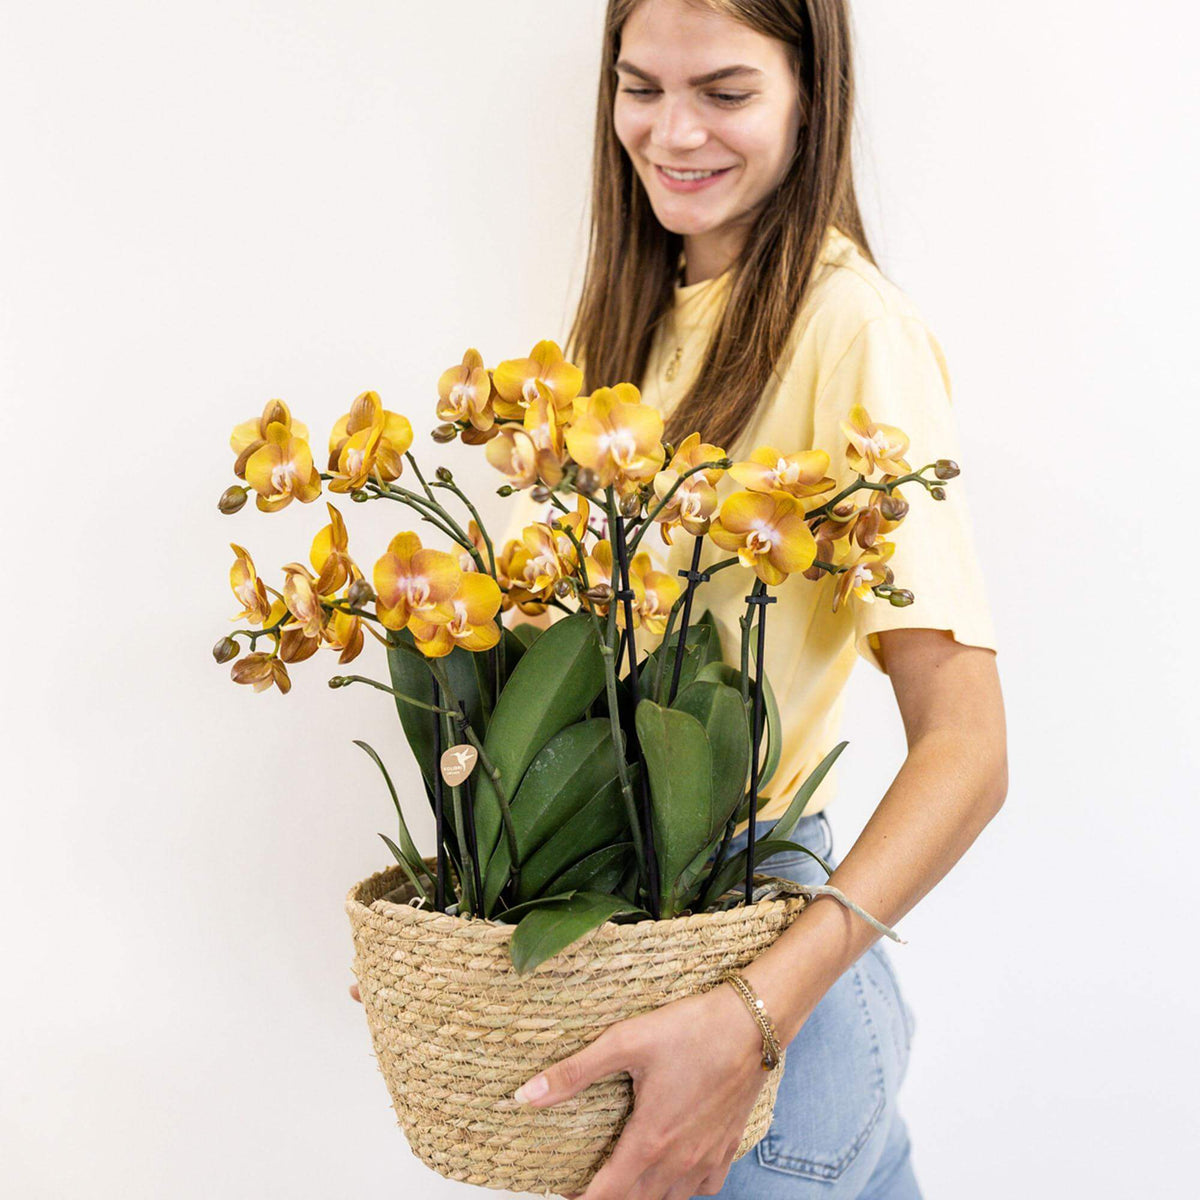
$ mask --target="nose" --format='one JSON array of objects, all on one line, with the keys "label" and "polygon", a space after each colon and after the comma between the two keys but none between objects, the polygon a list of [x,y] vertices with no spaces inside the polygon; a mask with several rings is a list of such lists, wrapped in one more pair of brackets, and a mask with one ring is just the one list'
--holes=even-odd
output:
[{"label": "nose", "polygon": [[707,132],[688,98],[675,98],[664,96],[660,102],[651,131],[651,144],[667,154],[681,154],[699,149],[707,139]]}]

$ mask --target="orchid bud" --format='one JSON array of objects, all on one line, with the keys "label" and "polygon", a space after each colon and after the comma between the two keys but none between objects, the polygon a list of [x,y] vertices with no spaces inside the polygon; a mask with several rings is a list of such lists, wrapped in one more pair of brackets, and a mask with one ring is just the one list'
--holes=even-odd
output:
[{"label": "orchid bud", "polygon": [[910,590],[904,589],[898,589],[890,593],[888,597],[890,603],[896,607],[905,607],[910,605],[914,602],[915,596]]},{"label": "orchid bud", "polygon": [[517,490],[508,484],[505,484],[496,489],[496,494],[502,497],[506,497],[512,495]]},{"label": "orchid bud", "polygon": [[456,438],[458,431],[456,426],[451,423],[443,423],[434,427],[431,433],[431,437],[434,442],[439,444],[451,442]]},{"label": "orchid bud", "polygon": [[238,485],[232,485],[225,490],[220,497],[218,503],[219,511],[226,515],[231,515],[241,509],[245,504],[248,498],[248,493],[246,489]]},{"label": "orchid bud", "polygon": [[438,480],[442,482],[449,483],[453,481],[453,476],[450,470],[444,466],[438,466],[435,471],[435,475]]},{"label": "orchid bud", "polygon": [[212,650],[213,657],[218,664],[223,664],[230,661],[239,654],[240,648],[237,642],[233,638],[226,636],[217,641]]},{"label": "orchid bud", "polygon": [[375,599],[375,594],[371,586],[366,579],[360,578],[351,583],[347,595],[347,600],[351,606],[361,608]]},{"label": "orchid bud", "polygon": [[362,503],[366,502],[370,499],[370,495],[366,490],[360,489],[356,489],[350,493],[351,500],[356,503]]},{"label": "orchid bud", "polygon": [[852,501],[844,501],[833,508],[832,512],[834,516],[843,520],[850,516],[855,512],[856,506]]},{"label": "orchid bud", "polygon": [[669,463],[673,458],[675,454],[675,448],[673,444],[669,442],[663,442],[664,456],[664,462]]},{"label": "orchid bud", "polygon": [[565,578],[559,578],[555,583],[553,587],[554,594],[559,598],[565,598],[571,595],[573,591],[571,581]]},{"label": "orchid bud", "polygon": [[349,681],[345,678],[340,676],[333,676],[328,681],[328,686],[331,688],[336,689],[347,685]]},{"label": "orchid bud", "polygon": [[897,494],[885,495],[881,500],[878,507],[882,516],[889,521],[900,521],[906,516],[910,506],[908,501],[903,497]]},{"label": "orchid bud", "polygon": [[939,459],[935,464],[934,473],[937,478],[943,480],[948,480],[960,475],[960,469],[956,463],[952,460],[946,459]]},{"label": "orchid bud", "polygon": [[612,599],[614,594],[610,583],[598,583],[589,588],[585,593],[588,599],[594,603],[603,604],[609,603]]},{"label": "orchid bud", "polygon": [[575,478],[575,483],[577,490],[585,494],[590,494],[595,491],[599,483],[599,479],[595,471],[590,468],[581,466]]},{"label": "orchid bud", "polygon": [[539,483],[530,488],[530,497],[536,502],[541,503],[545,503],[549,501],[552,493],[550,488],[543,483]]},{"label": "orchid bud", "polygon": [[641,510],[642,504],[641,498],[635,494],[631,494],[623,497],[620,503],[620,509],[621,515],[627,518],[637,517]]},{"label": "orchid bud", "polygon": [[945,489],[939,486],[935,486],[930,489],[930,496],[935,500],[941,501],[946,499],[946,493]]}]

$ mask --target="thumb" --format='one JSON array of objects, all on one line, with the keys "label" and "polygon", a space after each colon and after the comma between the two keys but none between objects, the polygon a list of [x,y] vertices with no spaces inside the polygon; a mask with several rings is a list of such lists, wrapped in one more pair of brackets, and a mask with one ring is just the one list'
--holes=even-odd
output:
[{"label": "thumb", "polygon": [[630,1049],[625,1038],[617,1032],[617,1026],[610,1026],[598,1038],[578,1052],[557,1062],[519,1087],[513,1097],[516,1101],[540,1107],[549,1106],[572,1097],[596,1080],[623,1069],[631,1063]]}]

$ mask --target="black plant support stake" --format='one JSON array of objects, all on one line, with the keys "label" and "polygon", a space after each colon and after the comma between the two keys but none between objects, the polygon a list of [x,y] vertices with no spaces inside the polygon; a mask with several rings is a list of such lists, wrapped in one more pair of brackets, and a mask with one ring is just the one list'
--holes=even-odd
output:
[{"label": "black plant support stake", "polygon": [[697,583],[709,579],[709,573],[698,570],[703,547],[703,535],[697,535],[694,540],[692,560],[690,569],[677,571],[679,575],[687,578],[687,582],[677,646],[673,667],[673,674],[667,702],[669,707],[674,701],[680,680],[694,591]]},{"label": "black plant support stake", "polygon": [[[475,888],[476,906],[479,911],[475,915],[482,916],[483,898],[484,894],[480,870],[473,793],[470,776],[462,780],[464,819],[466,824],[468,850]],[[466,715],[464,701],[458,700],[457,706],[461,715],[455,718],[461,728],[465,729],[468,719]]]},{"label": "black plant support stake", "polygon": [[[621,588],[614,593],[614,600],[623,603],[629,660],[629,678],[634,707],[638,704],[639,692],[636,640],[633,634],[633,615],[632,602],[636,594],[629,584],[627,553],[623,519],[618,515],[614,523],[614,540],[617,556]],[[647,885],[650,891],[650,907],[652,916],[656,921],[660,915],[660,889],[658,863],[654,845],[653,828],[646,766],[641,751],[634,724],[631,738],[640,768],[639,773],[644,846],[647,862]]]},{"label": "black plant support stake", "polygon": [[760,580],[755,583],[753,593],[745,598],[748,604],[758,605],[757,644],[753,700],[752,746],[749,821],[747,836],[747,853],[745,883],[745,903],[748,907],[751,903],[753,884],[759,761],[759,755],[762,732],[763,682],[763,661],[765,649],[765,606],[776,601],[776,597],[766,595],[766,585]]},{"label": "black plant support stake", "polygon": [[[444,823],[444,785],[440,767],[442,751],[441,714],[433,713],[434,739],[434,808],[436,837],[437,865],[435,885],[435,908],[441,912],[446,912],[446,884],[448,872]],[[443,706],[439,682],[433,679],[433,703],[439,707]]]}]

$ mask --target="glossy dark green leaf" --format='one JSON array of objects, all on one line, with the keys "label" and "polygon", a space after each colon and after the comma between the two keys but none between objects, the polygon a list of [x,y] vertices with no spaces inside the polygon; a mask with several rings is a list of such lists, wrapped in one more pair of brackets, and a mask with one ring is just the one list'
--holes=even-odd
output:
[{"label": "glossy dark green leaf", "polygon": [[[761,790],[773,777],[782,753],[782,731],[780,715],[776,699],[768,678],[764,674],[763,685],[763,734],[760,746],[760,768],[758,785]],[[737,690],[740,696],[742,674],[740,669],[721,662],[711,662],[702,667],[695,677],[699,680],[711,680],[721,682]],[[751,678],[749,692],[750,699],[747,708],[747,718],[752,731],[753,713],[753,679]]]},{"label": "glossy dark green leaf", "polygon": [[518,974],[527,974],[544,962],[619,913],[643,913],[642,909],[617,896],[580,892],[569,899],[539,906],[525,915],[518,924],[510,941],[510,957]]},{"label": "glossy dark green leaf", "polygon": [[655,851],[659,869],[661,902],[664,916],[668,914],[676,881],[708,842],[712,810],[712,754],[703,725],[690,713],[660,706],[649,700],[641,700],[636,711],[636,727],[649,778]]},{"label": "glossy dark green leaf", "polygon": [[[561,729],[578,721],[604,684],[603,657],[592,619],[580,612],[552,624],[533,643],[516,666],[496,704],[483,742],[510,798],[514,795],[526,770],[541,747]],[[497,843],[501,828],[501,814],[494,786],[483,770],[474,773],[477,840],[481,863],[485,866]]]},{"label": "glossy dark green leaf", "polygon": [[[744,849],[725,862],[713,883],[707,888],[696,911],[705,911],[728,891],[743,884],[746,870],[747,851]],[[801,851],[820,861],[819,857],[806,847],[784,839],[768,838],[754,844],[754,861],[756,867],[766,859],[776,854],[788,851]]]},{"label": "glossy dark green leaf", "polygon": [[[589,852],[616,841],[630,838],[626,807],[621,794],[619,777],[615,773],[592,796],[572,818],[563,824],[535,851],[521,865],[515,899],[523,901],[547,890],[550,883],[568,867]],[[628,771],[631,779],[636,788],[637,768],[631,764]]]},{"label": "glossy dark green leaf", "polygon": [[502,911],[495,916],[494,920],[510,924],[516,924],[530,911],[540,906],[555,903],[569,899],[581,889],[573,888],[556,889],[554,893],[532,899]]},{"label": "glossy dark green leaf", "polygon": [[712,764],[711,808],[706,842],[720,836],[728,819],[745,796],[751,755],[750,725],[740,692],[724,683],[697,679],[679,692],[672,707],[695,716],[704,729],[711,750]]},{"label": "glossy dark green leaf", "polygon": [[[617,771],[617,755],[612,741],[611,724],[607,719],[584,720],[561,730],[549,739],[530,763],[511,802],[519,859],[523,861],[553,833],[571,820],[575,815]],[[490,912],[510,873],[512,862],[507,839],[501,836],[488,863],[485,885],[485,911]]]},{"label": "glossy dark green leaf", "polygon": [[622,841],[602,847],[586,855],[569,867],[550,883],[547,890],[553,893],[568,889],[583,890],[615,895],[633,858],[634,847],[632,841]]},{"label": "glossy dark green leaf", "polygon": [[524,649],[528,649],[544,630],[528,621],[518,621],[507,631],[520,642]]},{"label": "glossy dark green leaf", "polygon": [[848,743],[844,739],[830,751],[810,774],[798,790],[785,812],[772,827],[770,834],[772,838],[789,838],[792,834],[814,792]]},{"label": "glossy dark green leaf", "polygon": [[[689,625],[681,670],[679,686],[681,690],[695,679],[700,671],[709,663],[721,660],[721,648],[715,625],[709,618],[693,622]],[[659,646],[647,658],[646,665],[639,675],[639,693],[644,698],[653,698],[652,691],[658,668],[658,663],[664,652],[664,647]],[[679,641],[678,631],[674,631],[665,649],[666,659],[663,668],[662,693],[661,698],[664,704],[669,693],[676,651]]]}]

